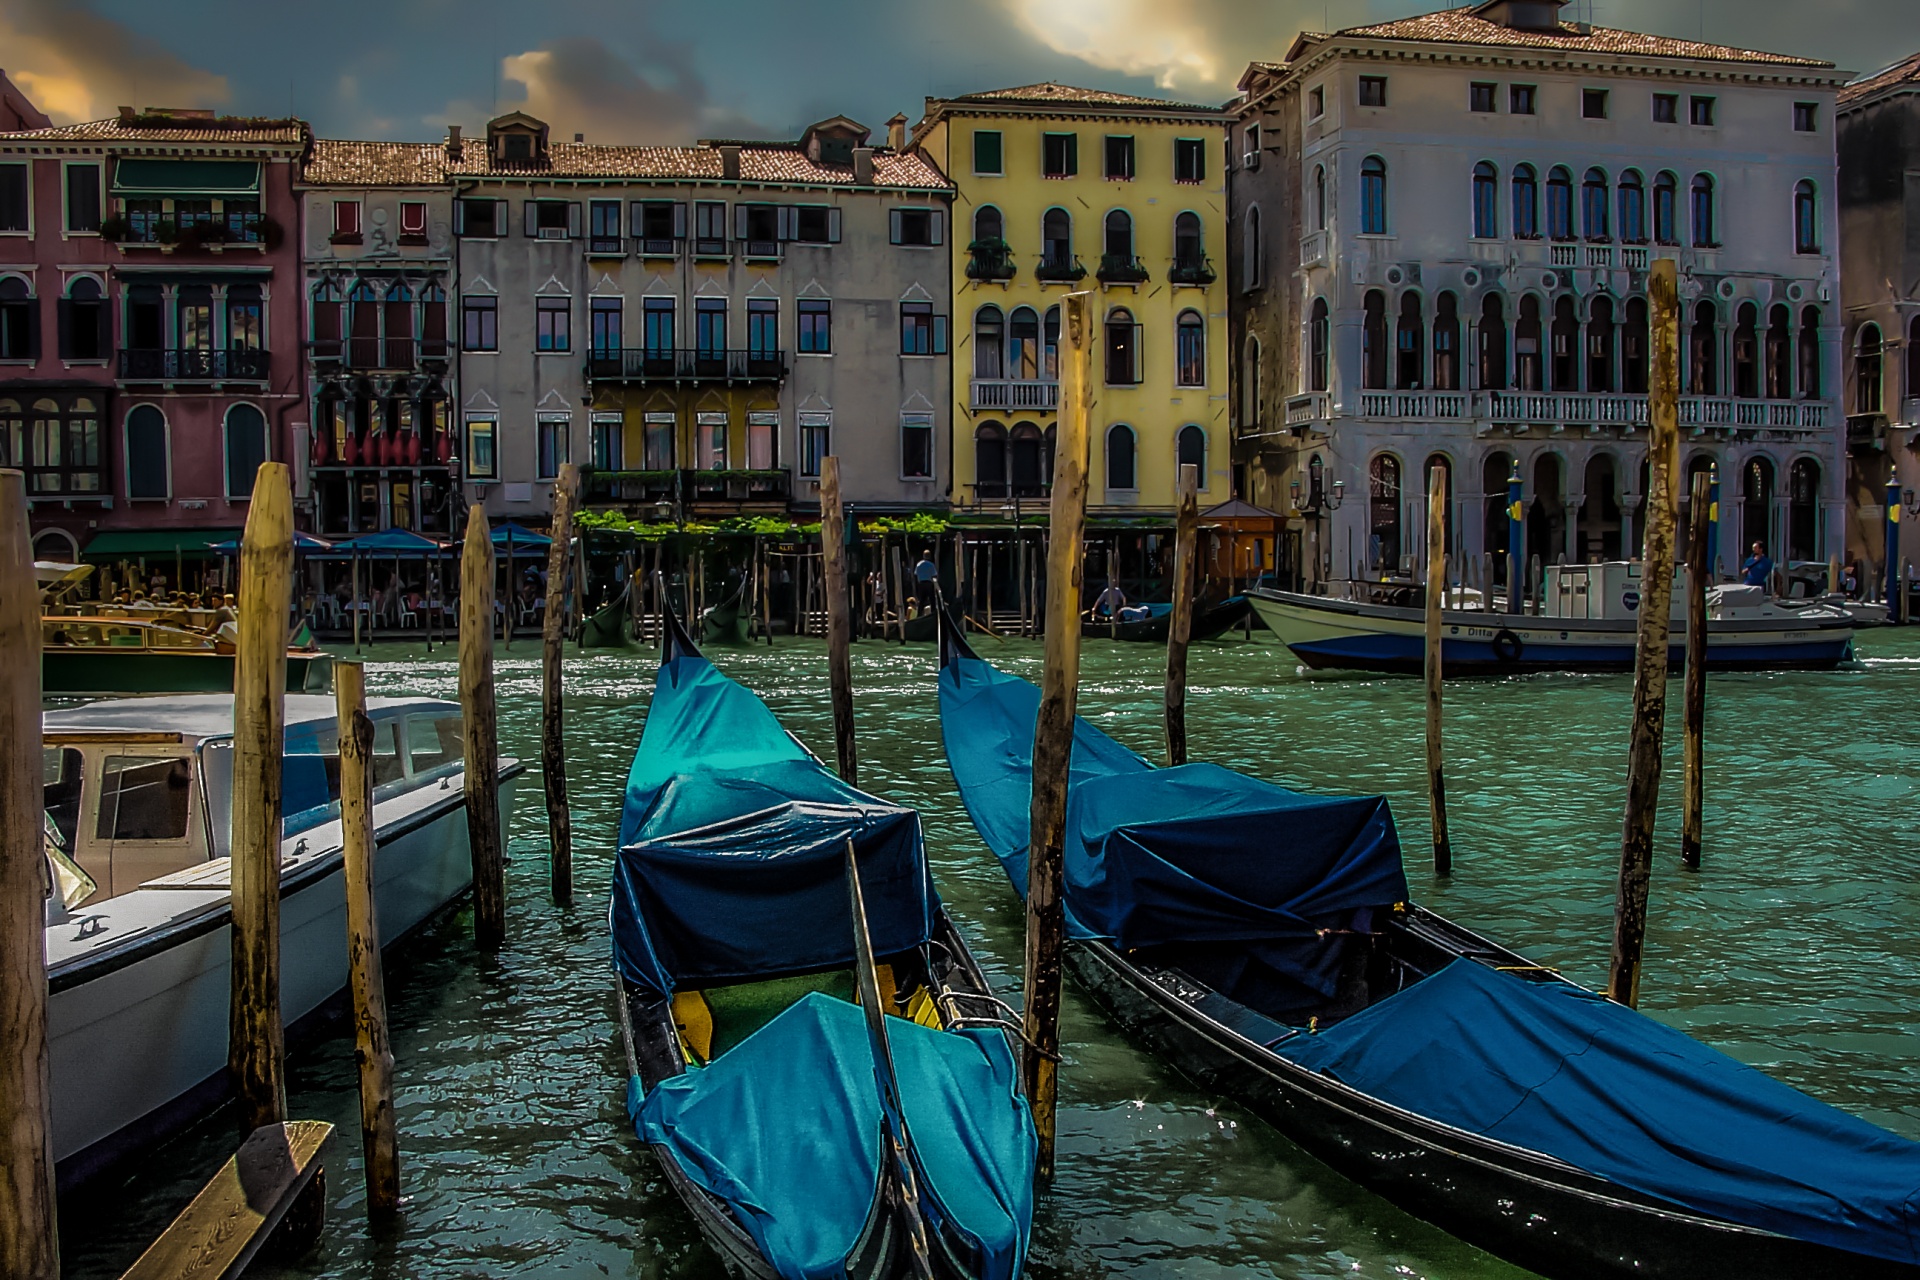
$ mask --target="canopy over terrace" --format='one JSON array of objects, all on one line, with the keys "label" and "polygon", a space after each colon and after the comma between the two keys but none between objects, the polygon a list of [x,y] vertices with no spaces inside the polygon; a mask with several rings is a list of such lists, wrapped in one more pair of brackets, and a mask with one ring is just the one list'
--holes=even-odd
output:
[{"label": "canopy over terrace", "polygon": [[1257,578],[1277,568],[1276,549],[1288,519],[1283,515],[1236,498],[1199,512],[1199,528],[1207,537],[1202,537],[1203,572],[1206,576],[1237,581]]}]

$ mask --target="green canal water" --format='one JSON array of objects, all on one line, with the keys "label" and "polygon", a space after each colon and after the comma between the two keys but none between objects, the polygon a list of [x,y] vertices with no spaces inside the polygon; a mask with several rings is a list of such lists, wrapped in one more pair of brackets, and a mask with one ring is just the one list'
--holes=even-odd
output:
[{"label": "green canal water", "polygon": [[[556,909],[545,892],[545,817],[533,778],[510,819],[510,945],[495,957],[476,952],[465,910],[389,956],[406,1211],[393,1229],[372,1231],[364,1215],[351,1037],[342,1029],[300,1050],[290,1064],[291,1113],[339,1125],[325,1243],[295,1269],[253,1274],[295,1277],[718,1277],[722,1272],[627,1127],[608,961],[606,890],[622,785],[651,693],[651,656],[569,652],[565,676],[579,897],[573,910]],[[1913,827],[1920,761],[1920,633],[1865,632],[1860,667],[1838,673],[1716,676],[1710,685],[1705,870],[1688,874],[1678,864],[1678,750],[1669,753],[1643,1001],[1646,1010],[1822,1098],[1920,1140],[1920,840]],[[1448,686],[1447,739],[1456,875],[1443,886],[1425,866],[1421,685],[1412,679],[1304,679],[1279,647],[1257,641],[1196,649],[1189,706],[1193,754],[1294,787],[1391,796],[1420,900],[1592,985],[1604,980],[1623,799],[1631,688],[1627,677],[1535,677]],[[1521,1273],[1354,1188],[1230,1103],[1197,1089],[1127,1045],[1070,984],[1065,1010],[1059,1179],[1038,1202],[1030,1271],[1035,1277],[1519,1277]],[[862,782],[921,811],[942,893],[999,988],[1017,999],[1023,911],[959,807],[939,744],[932,647],[861,644],[854,654]],[[61,1208],[68,1275],[117,1276],[233,1148],[232,1120],[218,1118]],[[1083,653],[1082,713],[1150,758],[1160,755],[1161,650],[1093,641]],[[824,652],[818,641],[716,655],[823,758],[833,755]],[[538,652],[525,641],[497,657],[503,749],[537,759]],[[371,691],[455,696],[450,651],[387,647],[371,656]],[[1037,642],[984,643],[983,654],[1022,675],[1038,675]]]}]

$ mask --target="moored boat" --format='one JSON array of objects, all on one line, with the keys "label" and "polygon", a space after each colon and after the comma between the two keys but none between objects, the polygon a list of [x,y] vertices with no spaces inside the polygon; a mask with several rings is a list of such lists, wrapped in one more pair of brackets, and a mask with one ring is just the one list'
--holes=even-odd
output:
[{"label": "moored boat", "polygon": [[617,648],[626,647],[633,643],[633,630],[630,615],[630,595],[632,587],[630,578],[614,599],[582,620],[580,642],[582,648]]},{"label": "moored boat", "polygon": [[[1166,643],[1171,627],[1172,604],[1150,603],[1123,610],[1118,618],[1088,613],[1082,618],[1082,637],[1138,642]],[[1196,610],[1191,624],[1190,641],[1197,642],[1218,638],[1245,621],[1249,610],[1247,597],[1237,595]]]},{"label": "moored boat", "polygon": [[[1066,824],[1067,968],[1126,1033],[1204,1088],[1235,1099],[1338,1172],[1466,1241],[1551,1278],[1919,1276],[1920,1145],[1839,1111],[1410,902],[1391,815],[1383,799],[1305,796],[1206,764],[1159,770],[1082,721],[1076,721]],[[948,761],[977,831],[1023,891],[1037,688],[995,670],[946,633],[939,696]]]},{"label": "moored boat", "polygon": [[743,578],[732,594],[704,610],[700,619],[701,642],[712,645],[738,645],[747,644],[752,615],[745,601],[747,583]]},{"label": "moored boat", "polygon": [[[169,621],[164,613],[147,617],[129,616],[48,616],[43,618],[42,678],[45,695],[102,697],[162,693],[232,692],[234,676],[234,649],[231,640]],[[312,646],[287,650],[285,690],[290,693],[324,693],[331,689],[332,655]]]},{"label": "moored boat", "polygon": [[[1031,1226],[1034,1132],[999,1005],[936,895],[916,814],[845,785],[784,730],[757,697],[716,671],[668,615],[667,651],[628,782],[611,906],[620,1027],[627,1057],[629,1109],[637,1132],[731,1274],[755,1277],[1018,1277]],[[864,888],[864,913],[857,917],[848,900],[849,857]],[[861,1008],[850,1001],[865,973],[874,993]],[[887,1015],[867,1024],[876,1002]]]},{"label": "moored boat", "polygon": [[[51,863],[75,865],[97,888],[50,901],[46,934],[54,1147],[63,1186],[83,1180],[129,1152],[189,1123],[226,1096],[231,943],[229,863],[233,717],[231,696],[194,695],[107,701],[47,712],[42,721],[48,763],[45,804]],[[384,944],[406,935],[460,897],[471,884],[458,705],[435,699],[369,699],[375,734],[376,906]],[[290,1026],[319,1011],[346,985],[347,967],[335,706],[331,698],[291,695],[286,699],[281,914],[283,1015]],[[521,765],[505,758],[500,767],[502,810],[508,813]]]}]

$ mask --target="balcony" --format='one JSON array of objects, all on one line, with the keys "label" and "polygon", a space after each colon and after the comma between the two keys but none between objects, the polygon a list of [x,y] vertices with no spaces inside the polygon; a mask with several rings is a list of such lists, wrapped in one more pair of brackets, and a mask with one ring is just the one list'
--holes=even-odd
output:
[{"label": "balcony", "polygon": [[761,506],[784,509],[791,496],[791,473],[784,469],[734,469],[720,470],[658,469],[629,471],[589,470],[583,476],[585,502],[606,506],[641,506],[680,502],[682,518],[698,513],[700,508]]},{"label": "balcony", "polygon": [[1173,285],[1208,286],[1216,281],[1217,275],[1209,259],[1203,256],[1196,259],[1188,258],[1175,260],[1169,270],[1167,279]]},{"label": "balcony", "polygon": [[1645,271],[1649,269],[1650,251],[1644,247],[1624,246],[1622,250],[1622,266],[1631,271]]},{"label": "balcony", "polygon": [[597,350],[588,355],[587,369],[589,378],[596,381],[681,384],[779,382],[788,372],[786,353],[778,351],[680,349],[639,349]]},{"label": "balcony", "polygon": [[968,247],[970,259],[965,270],[966,278],[977,281],[1002,282],[1012,279],[1016,270],[1009,247],[1005,241],[1000,239],[983,239],[973,241]]},{"label": "balcony", "polygon": [[1085,278],[1087,270],[1076,255],[1056,255],[1045,256],[1036,264],[1034,272],[1036,280],[1043,283],[1075,283]]},{"label": "balcony", "polygon": [[1467,392],[1424,392],[1368,391],[1361,394],[1361,416],[1369,418],[1395,418],[1425,420],[1460,420],[1468,417],[1471,402]]},{"label": "balcony", "polygon": [[679,256],[684,242],[683,238],[644,236],[634,240],[636,254],[642,257],[658,257],[673,258]]},{"label": "balcony", "polygon": [[163,251],[208,249],[217,253],[228,247],[248,248],[277,247],[282,237],[282,228],[273,219],[256,212],[234,210],[219,216],[181,220],[144,215],[130,216],[112,215],[102,220],[99,229],[101,238],[125,248],[156,247]]},{"label": "balcony", "polygon": [[409,373],[423,369],[444,370],[452,356],[452,344],[447,338],[412,339],[365,337],[344,339],[319,339],[312,344],[312,357],[318,371],[324,374],[344,371]]},{"label": "balcony", "polygon": [[1569,268],[1577,266],[1580,246],[1568,243],[1557,243],[1550,246],[1549,253],[1549,266]]},{"label": "balcony", "polygon": [[740,242],[744,256],[747,260],[776,261],[782,257],[782,243],[776,239],[766,239],[750,238]]},{"label": "balcony", "polygon": [[117,376],[124,381],[210,382],[219,381],[264,381],[268,378],[269,352],[259,349],[120,349]]},{"label": "balcony", "polygon": [[[1289,427],[1310,425],[1326,421],[1330,414],[1330,398],[1326,392],[1312,392],[1288,398],[1285,407],[1285,424]],[[1256,423],[1250,430],[1259,430]]]},{"label": "balcony", "polygon": [[586,251],[588,257],[622,257],[626,255],[626,242],[623,238],[616,236],[607,237],[595,236],[588,238]]},{"label": "balcony", "polygon": [[1148,282],[1149,275],[1140,259],[1133,254],[1102,254],[1096,277],[1105,284],[1138,284]]},{"label": "balcony", "polygon": [[1051,411],[1058,409],[1059,385],[1057,381],[991,379],[974,379],[971,383],[971,408],[978,410],[1016,411],[1020,410]]},{"label": "balcony", "polygon": [[1302,237],[1300,244],[1300,266],[1309,267],[1325,264],[1328,260],[1329,242],[1328,233],[1323,230],[1317,230]]}]

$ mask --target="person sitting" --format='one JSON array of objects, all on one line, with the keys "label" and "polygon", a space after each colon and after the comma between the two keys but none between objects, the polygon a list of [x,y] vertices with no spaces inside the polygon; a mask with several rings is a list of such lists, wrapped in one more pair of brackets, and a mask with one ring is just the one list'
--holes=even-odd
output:
[{"label": "person sitting", "polygon": [[1110,582],[1095,600],[1092,611],[1096,617],[1113,617],[1117,615],[1124,616],[1127,606],[1126,597],[1117,584]]},{"label": "person sitting", "polygon": [[1148,605],[1122,606],[1118,614],[1119,620],[1123,622],[1140,622],[1149,620],[1152,616],[1152,610]]},{"label": "person sitting", "polygon": [[1752,544],[1750,557],[1742,564],[1742,584],[1764,588],[1768,587],[1775,564],[1766,554],[1762,543],[1757,541]]}]

